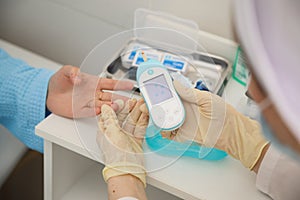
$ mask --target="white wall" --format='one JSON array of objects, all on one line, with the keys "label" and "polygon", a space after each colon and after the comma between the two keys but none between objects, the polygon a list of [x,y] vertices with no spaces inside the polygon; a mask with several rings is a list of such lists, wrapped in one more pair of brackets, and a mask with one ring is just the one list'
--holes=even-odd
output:
[{"label": "white wall", "polygon": [[183,18],[191,19],[197,22],[202,30],[216,34],[226,38],[233,39],[232,17],[231,0],[0,0],[0,38],[4,39],[33,51],[60,63],[79,65],[90,50],[97,44],[111,35],[127,29],[131,28],[133,24],[133,14],[135,9],[140,7],[168,12]]}]

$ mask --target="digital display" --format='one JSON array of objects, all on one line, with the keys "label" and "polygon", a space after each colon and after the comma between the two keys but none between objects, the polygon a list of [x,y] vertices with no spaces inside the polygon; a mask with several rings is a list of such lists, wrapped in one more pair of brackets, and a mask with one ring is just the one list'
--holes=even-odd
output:
[{"label": "digital display", "polygon": [[169,88],[166,80],[163,74],[158,76],[153,78],[144,82],[143,82],[152,105],[155,105],[160,103],[173,97],[173,96]]}]

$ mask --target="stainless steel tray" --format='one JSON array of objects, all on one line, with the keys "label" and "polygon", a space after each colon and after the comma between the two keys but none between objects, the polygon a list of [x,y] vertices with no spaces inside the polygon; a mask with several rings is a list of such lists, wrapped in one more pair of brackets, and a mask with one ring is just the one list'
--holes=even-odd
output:
[{"label": "stainless steel tray", "polygon": [[153,49],[163,53],[172,53],[176,55],[180,54],[188,59],[188,63],[186,71],[182,74],[189,80],[192,85],[196,85],[196,83],[200,80],[204,82],[210,91],[216,94],[221,95],[226,84],[231,74],[231,65],[226,59],[212,54],[200,52],[182,53],[178,53],[178,50],[170,49],[163,49],[158,46],[154,46],[139,40],[132,39],[122,48],[120,52],[116,54],[118,56],[103,70],[102,76],[109,78],[118,79],[128,79],[134,82],[136,81],[136,73],[137,67],[131,66],[127,63],[125,64],[121,57],[134,49],[127,49],[132,43],[136,42],[144,44]]}]

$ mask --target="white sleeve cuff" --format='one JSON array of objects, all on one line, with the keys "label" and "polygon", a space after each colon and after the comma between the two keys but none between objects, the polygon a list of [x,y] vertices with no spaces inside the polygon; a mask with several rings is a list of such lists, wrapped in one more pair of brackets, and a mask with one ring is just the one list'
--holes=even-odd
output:
[{"label": "white sleeve cuff", "polygon": [[256,187],[261,191],[264,193],[269,194],[269,187],[271,183],[270,183],[272,180],[272,176],[276,167],[278,160],[280,159],[281,153],[278,152],[271,144],[270,146],[264,157],[259,169],[256,180]]},{"label": "white sleeve cuff", "polygon": [[275,200],[283,199],[286,200],[299,200],[300,194],[299,186],[300,184],[300,166],[298,162],[292,159],[286,155],[279,152],[281,151],[276,150],[275,147],[270,146],[270,147],[264,158],[257,175],[257,179],[256,184],[258,189],[267,194]]}]

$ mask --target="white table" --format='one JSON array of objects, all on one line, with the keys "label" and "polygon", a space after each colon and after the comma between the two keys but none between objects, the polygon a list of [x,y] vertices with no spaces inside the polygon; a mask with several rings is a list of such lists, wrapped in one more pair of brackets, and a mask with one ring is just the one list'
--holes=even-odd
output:
[{"label": "white table", "polygon": [[[45,197],[46,200],[55,199],[106,199],[106,187],[103,181],[100,173],[103,166],[99,161],[101,162],[101,158],[96,158],[85,149],[86,142],[82,143],[73,120],[60,117],[53,114],[36,126],[36,134],[45,139],[44,153]],[[270,199],[258,191],[255,186],[255,174],[247,170],[237,161],[229,157],[223,160],[214,162],[205,161],[186,157],[181,157],[170,165],[154,172],[148,173],[147,183],[183,199],[233,200],[235,199],[252,200]],[[236,106],[244,92],[244,88],[231,79],[225,92],[226,100]],[[92,135],[92,139],[96,137],[96,126],[93,125],[95,119],[86,119],[81,122],[80,130]],[[170,195],[159,191],[150,186],[148,189],[148,199],[176,199],[176,197]],[[146,158],[147,167],[158,162],[163,162],[169,158],[166,157],[155,155]],[[91,151],[97,151],[95,142],[90,143]]]}]

